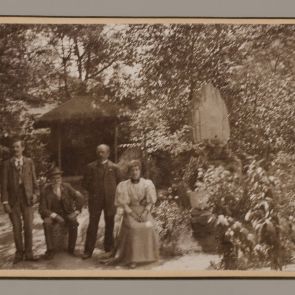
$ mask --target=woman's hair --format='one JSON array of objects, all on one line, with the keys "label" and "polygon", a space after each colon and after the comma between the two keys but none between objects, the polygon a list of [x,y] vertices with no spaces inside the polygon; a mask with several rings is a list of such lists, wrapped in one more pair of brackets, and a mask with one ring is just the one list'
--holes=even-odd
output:
[{"label": "woman's hair", "polygon": [[128,164],[128,173],[130,172],[133,167],[138,167],[141,171],[142,167],[141,161],[137,160],[131,160]]}]

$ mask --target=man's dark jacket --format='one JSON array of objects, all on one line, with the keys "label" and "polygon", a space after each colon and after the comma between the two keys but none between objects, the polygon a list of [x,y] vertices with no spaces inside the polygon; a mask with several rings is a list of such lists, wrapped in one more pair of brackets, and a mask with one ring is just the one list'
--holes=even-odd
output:
[{"label": "man's dark jacket", "polygon": [[[8,202],[11,207],[13,207],[17,200],[17,196],[19,187],[19,173],[15,165],[15,158],[10,159],[5,161],[3,165],[2,175],[2,179],[1,192],[2,190],[1,199],[2,202]],[[33,205],[33,194],[38,195],[39,193],[38,185],[36,176],[35,167],[32,159],[23,156],[22,179],[24,187],[27,204],[29,206]]]},{"label": "man's dark jacket", "polygon": [[[83,207],[84,199],[82,195],[72,188],[71,184],[65,183],[61,183],[61,201],[66,215],[70,214],[77,210],[81,211],[82,207]],[[56,198],[55,194],[53,190],[53,185],[49,184],[42,189],[40,197],[39,213],[43,219],[50,216],[53,213],[52,208],[52,200]]]},{"label": "man's dark jacket", "polygon": [[120,172],[118,166],[111,161],[109,159],[105,165],[101,164],[99,161],[95,161],[87,165],[83,180],[83,184],[84,188],[88,191],[89,195],[88,204],[89,210],[96,209],[104,209],[106,215],[115,215],[116,211],[115,202],[115,194],[117,185],[120,181]]}]

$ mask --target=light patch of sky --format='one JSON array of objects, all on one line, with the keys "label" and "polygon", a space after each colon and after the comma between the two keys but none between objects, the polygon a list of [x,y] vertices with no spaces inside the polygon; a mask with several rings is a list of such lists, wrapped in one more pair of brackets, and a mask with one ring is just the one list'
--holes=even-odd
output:
[{"label": "light patch of sky", "polygon": [[[110,24],[103,27],[102,33],[106,38],[115,42],[121,42],[120,38],[124,37],[130,25],[118,24]],[[133,79],[138,79],[138,77],[141,67],[139,63],[132,66],[128,66],[119,61],[119,66],[116,71],[120,71],[119,76],[129,75]],[[48,46],[49,36],[45,36],[42,32],[38,33],[29,45],[31,51],[37,48],[44,49]],[[62,56],[62,54],[60,46],[55,47],[56,53],[56,57],[52,58],[52,62],[57,69],[60,68],[60,61],[57,55]],[[68,74],[74,77],[78,77],[78,71],[76,63],[72,62],[68,68]],[[144,54],[154,46],[152,45],[147,45],[145,46],[141,46],[137,48],[138,54]],[[114,69],[111,67],[104,71],[104,75],[107,83],[114,73]],[[64,48],[69,49],[71,45],[71,41],[67,39],[64,43]],[[80,48],[81,55],[83,52],[83,47],[81,45]],[[165,32],[167,35],[170,31],[167,29]],[[32,32],[29,31],[28,34]]]},{"label": "light patch of sky", "polygon": [[[138,81],[139,79],[139,74],[142,67],[141,64],[136,64],[132,66],[129,66],[121,62],[119,62],[119,66],[116,70],[118,75],[122,78],[127,76],[131,79],[132,79],[135,84],[137,79]],[[108,40],[109,39],[117,39],[118,37],[118,32],[122,38],[125,36],[127,30],[129,29],[129,25],[119,24],[121,25],[115,25],[109,24],[111,25],[105,25],[103,30],[102,32]],[[114,68],[110,67],[105,72],[105,82],[108,83],[112,77],[114,73]],[[120,39],[116,41],[120,42]]]},{"label": "light patch of sky", "polygon": [[[119,65],[115,70],[112,66],[104,71],[104,75],[105,83],[109,83],[116,71],[116,75],[121,80],[123,89],[122,88],[122,93],[130,91],[130,85],[137,86],[141,80],[140,73],[142,66],[140,63],[135,64],[131,66],[125,64],[119,61],[118,64]],[[120,25],[111,24],[109,25],[104,25],[102,32],[105,38],[114,42],[121,42],[126,33],[129,28],[129,25],[120,24]],[[41,32],[34,36],[36,38],[32,38],[32,42],[28,45],[32,52],[36,48],[45,49],[47,48],[50,37]],[[55,103],[51,103],[41,107],[35,107],[25,106],[30,114],[38,116],[47,112],[54,108],[56,105]],[[57,70],[61,67],[60,62],[62,54],[61,50],[61,46],[55,46],[52,55],[52,62]],[[69,74],[74,77],[78,77],[78,73],[77,66],[74,59],[73,62],[69,65],[68,70]],[[146,54],[154,45],[145,45],[137,48],[138,54]],[[65,40],[64,45],[65,49],[69,49],[71,45],[71,40]],[[168,36],[170,31],[168,25],[164,35]],[[124,83],[125,79],[130,79],[128,83]],[[82,53],[83,51],[82,45],[80,49]],[[32,32],[29,31],[28,34]],[[53,49],[51,46],[51,50]]]},{"label": "light patch of sky", "polygon": [[120,33],[124,35],[124,33],[128,30],[129,26],[130,25],[121,24],[117,25],[111,24],[107,25],[105,25],[102,32],[105,36],[109,38],[113,38],[114,36],[114,34]]}]

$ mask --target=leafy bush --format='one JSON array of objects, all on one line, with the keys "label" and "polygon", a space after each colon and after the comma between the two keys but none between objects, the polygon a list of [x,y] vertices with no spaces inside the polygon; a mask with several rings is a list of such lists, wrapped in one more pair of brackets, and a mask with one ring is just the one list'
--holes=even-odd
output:
[{"label": "leafy bush", "polygon": [[265,266],[269,266],[273,269],[282,269],[283,265],[289,261],[290,257],[290,245],[288,236],[286,231],[282,230],[281,219],[280,195],[278,195],[275,188],[279,188],[281,184],[279,179],[270,175],[260,166],[260,162],[253,160],[247,167],[246,173],[241,180],[237,175],[226,170],[222,166],[216,167],[211,166],[208,170],[204,172],[203,182],[197,182],[197,190],[205,188],[209,196],[209,205],[212,215],[209,221],[213,223],[217,229],[218,251],[222,258],[219,268],[228,269],[242,269]]},{"label": "leafy bush", "polygon": [[179,242],[183,237],[183,233],[188,234],[186,235],[191,236],[192,231],[191,230],[190,218],[190,214],[189,210],[181,210],[176,203],[165,200],[158,205],[154,207],[153,211],[153,215],[155,219],[156,223],[157,230],[159,233],[161,245],[161,251],[164,256],[172,256],[182,254],[184,254],[182,249],[179,248]]}]

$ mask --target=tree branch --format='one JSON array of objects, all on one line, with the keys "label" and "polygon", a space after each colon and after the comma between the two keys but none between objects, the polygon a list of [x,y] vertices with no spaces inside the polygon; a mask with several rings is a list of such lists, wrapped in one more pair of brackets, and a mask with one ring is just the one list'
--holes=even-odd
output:
[{"label": "tree branch", "polygon": [[107,64],[99,70],[92,74],[93,75],[88,75],[87,79],[92,79],[101,73],[108,68],[116,61],[117,57],[114,58]]}]

